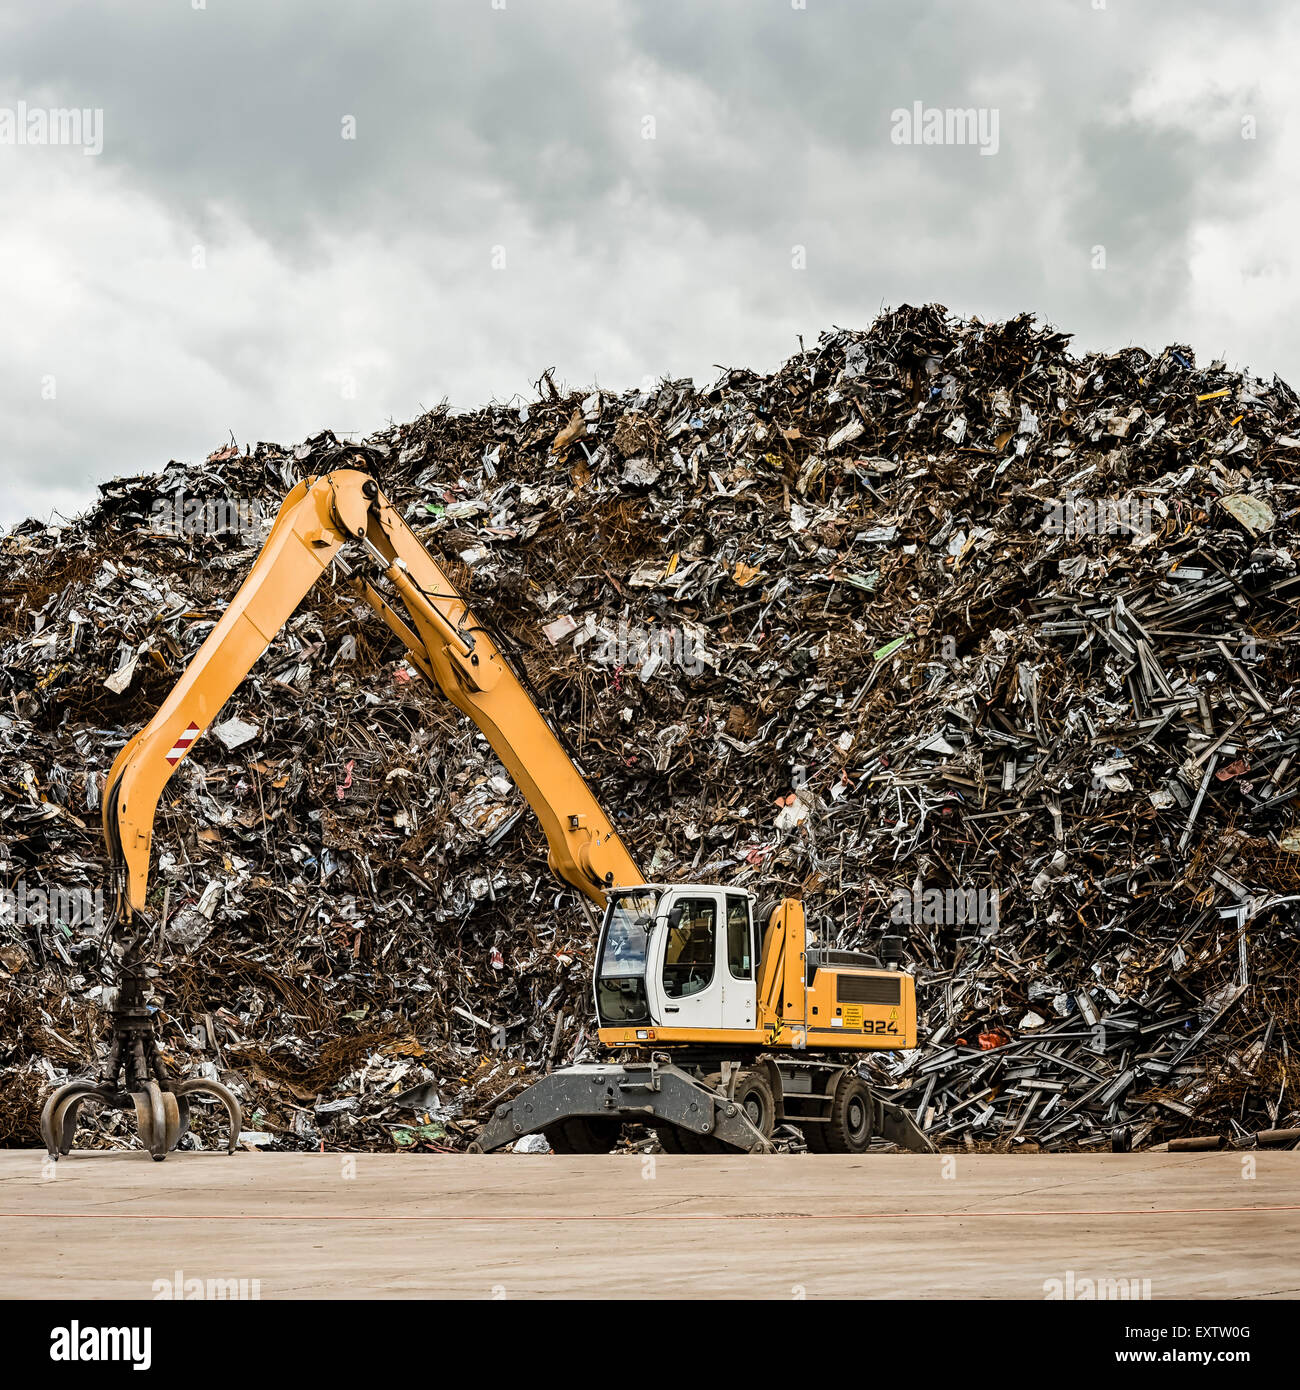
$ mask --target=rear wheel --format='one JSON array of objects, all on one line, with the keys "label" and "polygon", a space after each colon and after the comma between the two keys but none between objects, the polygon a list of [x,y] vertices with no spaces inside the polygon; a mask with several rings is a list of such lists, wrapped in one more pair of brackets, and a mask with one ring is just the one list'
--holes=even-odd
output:
[{"label": "rear wheel", "polygon": [[750,1121],[764,1137],[770,1137],[775,1127],[776,1108],[774,1094],[766,1074],[759,1070],[744,1072],[737,1081],[734,1097],[735,1102],[743,1108]]},{"label": "rear wheel", "polygon": [[875,1103],[871,1090],[862,1078],[853,1073],[846,1073],[836,1087],[830,1110],[829,1123],[823,1127],[825,1131],[824,1141],[829,1152],[859,1154],[869,1149],[874,1133]]},{"label": "rear wheel", "polygon": [[616,1119],[601,1117],[573,1116],[556,1122],[543,1131],[555,1154],[585,1154],[608,1153],[615,1147],[621,1134],[622,1123]]}]

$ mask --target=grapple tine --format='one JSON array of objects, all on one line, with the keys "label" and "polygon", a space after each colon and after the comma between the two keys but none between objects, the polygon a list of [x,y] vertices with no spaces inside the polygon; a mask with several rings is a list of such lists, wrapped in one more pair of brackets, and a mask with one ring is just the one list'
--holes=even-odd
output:
[{"label": "grapple tine", "polygon": [[60,1145],[60,1154],[65,1155],[70,1152],[74,1140],[83,1096],[77,1095],[66,1100],[60,1108],[58,1127],[62,1135],[62,1141]]},{"label": "grapple tine", "polygon": [[164,1161],[169,1150],[167,1142],[168,1136],[167,1114],[162,1092],[157,1081],[151,1079],[146,1082],[145,1090],[151,1117],[150,1138],[147,1145],[154,1161]]},{"label": "grapple tine", "polygon": [[154,1129],[151,1099],[146,1090],[137,1090],[130,1093],[134,1107],[138,1131],[143,1145],[150,1153],[154,1153]]},{"label": "grapple tine", "polygon": [[163,1156],[175,1149],[181,1134],[181,1122],[177,1097],[169,1090],[161,1090],[161,1100],[165,1122],[165,1144]]},{"label": "grapple tine", "polygon": [[61,1116],[57,1126],[54,1120],[55,1110],[68,1087],[64,1087],[51,1093],[42,1110],[40,1121],[41,1135],[49,1156],[56,1161],[60,1155],[62,1143],[62,1127]]},{"label": "grapple tine", "polygon": [[229,1130],[227,1152],[233,1154],[236,1150],[242,1123],[242,1114],[240,1105],[236,1097],[222,1084],[206,1078],[195,1078],[182,1083],[175,1088],[175,1094],[179,1102],[192,1095],[204,1093],[212,1095],[221,1100],[227,1112],[229,1123]]},{"label": "grapple tine", "polygon": [[70,1083],[54,1091],[47,1100],[42,1110],[40,1125],[43,1141],[50,1156],[55,1159],[70,1151],[75,1133],[80,1105],[86,1099],[97,1099],[105,1103],[113,1103],[115,1094],[100,1083],[82,1080]]}]

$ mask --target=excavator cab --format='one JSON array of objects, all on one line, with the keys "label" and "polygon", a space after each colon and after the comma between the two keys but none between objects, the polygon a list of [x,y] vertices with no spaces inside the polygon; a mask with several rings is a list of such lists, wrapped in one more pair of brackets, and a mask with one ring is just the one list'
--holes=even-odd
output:
[{"label": "excavator cab", "polygon": [[753,896],[747,891],[708,885],[645,886],[611,893],[600,935],[595,986],[597,1012],[601,1027],[634,1028],[639,1041],[654,1041],[658,1030],[751,1031],[756,1027],[758,943],[755,934]]}]

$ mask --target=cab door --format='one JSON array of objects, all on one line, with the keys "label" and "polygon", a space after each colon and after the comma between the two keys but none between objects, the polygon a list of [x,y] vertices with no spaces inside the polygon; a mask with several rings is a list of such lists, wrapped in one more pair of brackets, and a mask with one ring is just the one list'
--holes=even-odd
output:
[{"label": "cab door", "polygon": [[726,928],[722,967],[724,972],[722,1023],[723,1028],[752,1029],[756,1026],[756,966],[749,894],[729,892],[725,894]]},{"label": "cab door", "polygon": [[723,988],[731,983],[727,977],[725,907],[721,892],[691,888],[675,894],[662,905],[664,928],[656,932],[661,944],[654,954],[657,969],[661,1024],[665,1028],[719,1028],[723,1026]]}]

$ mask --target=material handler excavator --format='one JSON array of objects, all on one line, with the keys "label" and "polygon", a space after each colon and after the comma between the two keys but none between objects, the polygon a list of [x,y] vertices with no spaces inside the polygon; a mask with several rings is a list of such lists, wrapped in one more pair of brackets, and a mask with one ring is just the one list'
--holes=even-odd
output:
[{"label": "material handler excavator", "polygon": [[[915,981],[866,954],[811,947],[801,903],[793,898],[762,905],[743,887],[647,882],[596,797],[518,674],[442,569],[383,494],[362,449],[342,449],[334,460],[353,464],[305,479],[288,494],[249,575],[156,714],[118,753],[104,786],[101,817],[114,881],[118,979],[106,1057],[97,1079],[64,1086],[50,1097],[42,1116],[42,1135],[52,1158],[70,1150],[84,1102],[134,1110],[144,1146],[161,1161],[186,1132],[192,1095],[215,1095],[228,1110],[230,1152],[236,1148],[241,1120],[237,1098],[214,1079],[177,1080],[168,1069],[145,999],[148,947],[156,928],[146,908],[151,839],[157,804],[168,780],[314,584],[327,574],[344,576],[405,646],[409,663],[477,725],[515,781],[545,832],[551,871],[602,910],[593,982],[599,1038],[610,1060],[556,1070],[495,1109],[473,1148],[488,1152],[540,1131],[556,1152],[608,1152],[626,1121],[654,1127],[665,1151],[770,1151],[777,1124],[799,1127],[811,1151],[861,1153],[878,1137],[918,1151],[932,1147],[904,1111],[867,1085],[852,1055],[916,1046]],[[376,586],[382,577],[406,611],[408,624]]]}]

